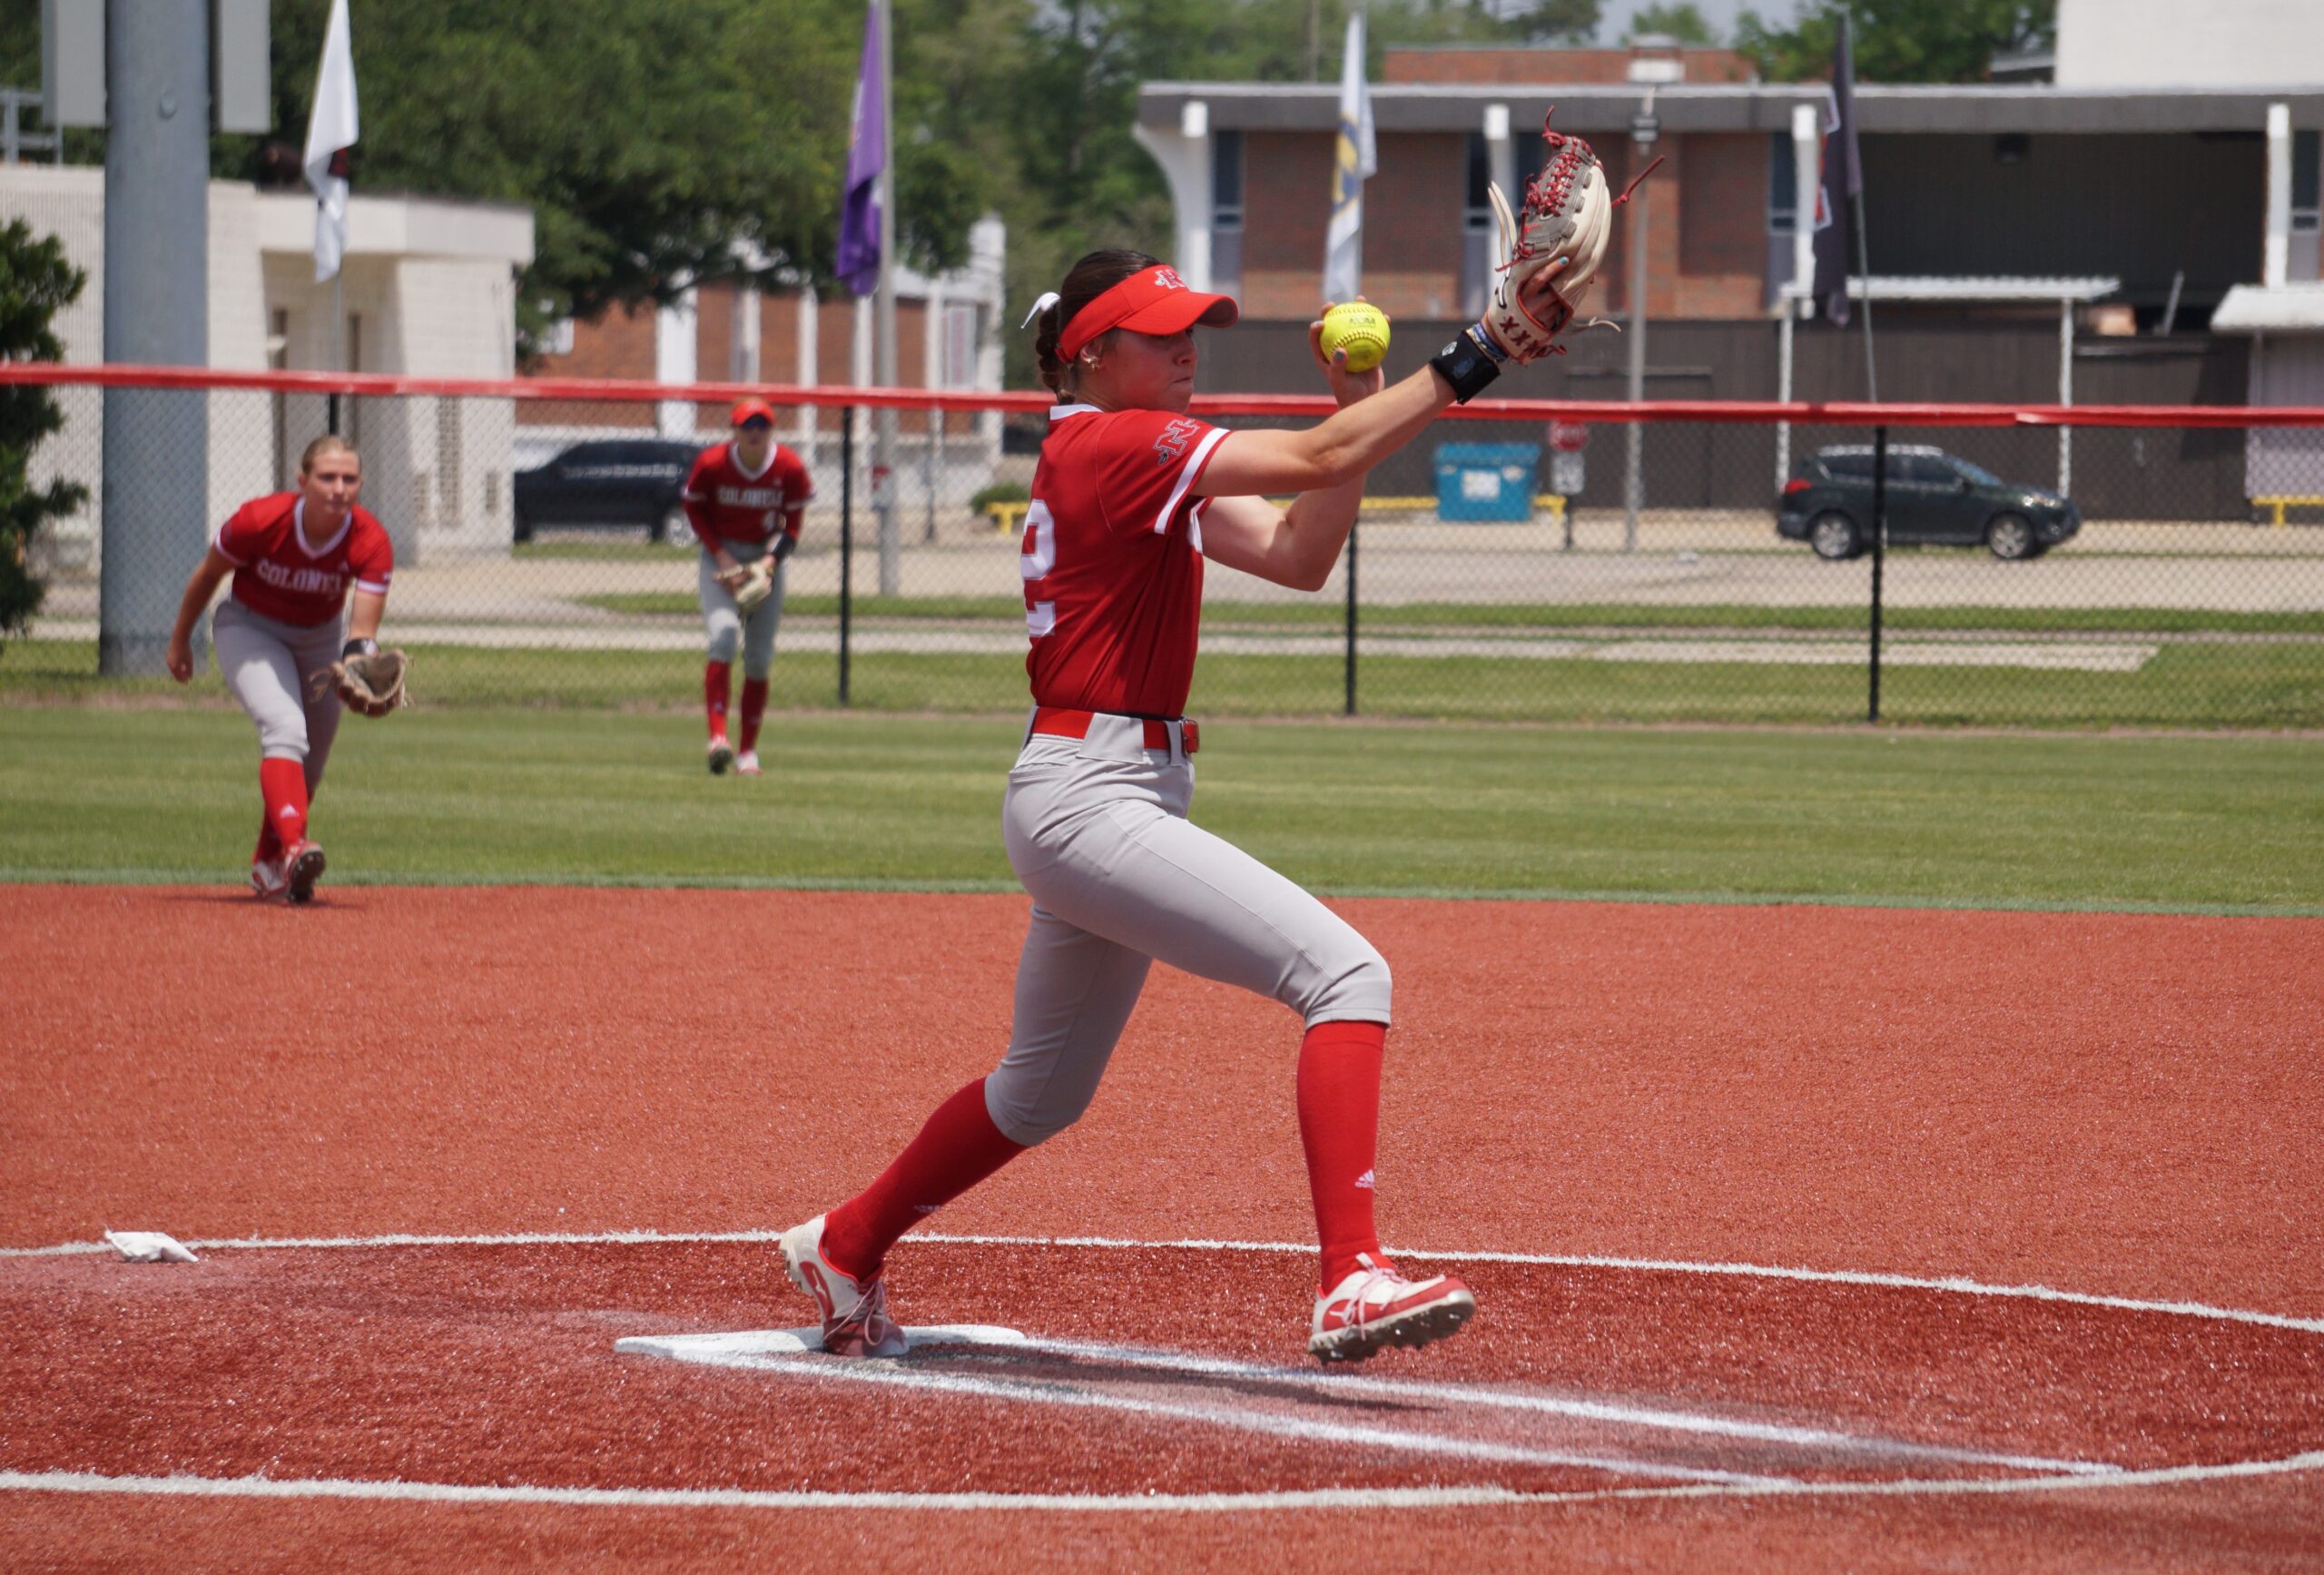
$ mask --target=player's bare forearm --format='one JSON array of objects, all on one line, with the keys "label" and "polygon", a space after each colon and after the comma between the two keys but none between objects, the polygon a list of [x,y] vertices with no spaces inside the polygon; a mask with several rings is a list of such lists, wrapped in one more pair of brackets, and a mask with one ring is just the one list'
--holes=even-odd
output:
[{"label": "player's bare forearm", "polygon": [[1453,400],[1449,384],[1425,368],[1374,395],[1347,406],[1313,428],[1303,430],[1238,430],[1221,441],[1192,490],[1204,497],[1232,497],[1336,489],[1361,481],[1364,475],[1424,429]]},{"label": "player's bare forearm", "polygon": [[212,546],[191,576],[181,600],[165,657],[165,665],[180,683],[190,680],[192,670],[191,639],[193,627],[233,566]]},{"label": "player's bare forearm", "polygon": [[1364,484],[1361,477],[1344,486],[1301,494],[1286,509],[1279,509],[1261,497],[1218,497],[1206,506],[1202,519],[1205,557],[1285,588],[1312,591],[1322,587],[1340,555],[1357,514]]},{"label": "player's bare forearm", "polygon": [[353,593],[347,638],[350,640],[375,640],[383,617],[386,593],[358,590]]}]

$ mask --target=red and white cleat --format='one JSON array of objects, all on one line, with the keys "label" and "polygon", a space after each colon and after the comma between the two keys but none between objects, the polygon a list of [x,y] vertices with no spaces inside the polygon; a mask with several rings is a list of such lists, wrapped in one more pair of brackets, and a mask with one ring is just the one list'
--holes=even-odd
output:
[{"label": "red and white cleat", "polygon": [[756,749],[745,749],[736,757],[735,769],[739,776],[754,777],[762,775],[762,766]]},{"label": "red and white cleat", "polygon": [[255,896],[263,901],[284,897],[288,887],[288,880],[282,859],[277,858],[254,858],[251,867],[251,881]]},{"label": "red and white cleat", "polygon": [[891,1357],[904,1355],[908,1344],[903,1331],[887,1314],[884,1278],[874,1278],[867,1287],[836,1267],[821,1252],[825,1216],[820,1216],[783,1234],[780,1245],[788,1276],[800,1289],[814,1298],[822,1313],[824,1350],[839,1355]]},{"label": "red and white cleat", "polygon": [[1376,1264],[1368,1255],[1359,1255],[1357,1267],[1318,1298],[1313,1323],[1309,1351],[1325,1363],[1364,1361],[1387,1346],[1417,1348],[1457,1333],[1477,1310],[1474,1296],[1460,1279],[1439,1275],[1422,1281],[1408,1280],[1393,1268]]},{"label": "red and white cleat", "polygon": [[711,737],[706,747],[706,762],[709,772],[714,775],[724,774],[735,761],[735,753],[730,742],[723,735]]},{"label": "red and white cleat", "polygon": [[325,855],[320,845],[309,840],[302,839],[285,849],[282,860],[287,898],[294,904],[303,904],[311,901],[315,886],[326,868]]}]

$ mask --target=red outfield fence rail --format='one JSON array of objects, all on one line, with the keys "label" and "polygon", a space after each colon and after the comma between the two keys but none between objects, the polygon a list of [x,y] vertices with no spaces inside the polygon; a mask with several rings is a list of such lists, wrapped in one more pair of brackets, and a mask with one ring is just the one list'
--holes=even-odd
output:
[{"label": "red outfield fence rail", "polygon": [[[592,402],[684,401],[709,404],[758,398],[776,406],[1037,414],[1057,402],[1047,391],[944,390],[843,385],[792,385],[705,381],[667,384],[636,379],[529,378],[497,379],[298,370],[240,370],[135,365],[71,366],[32,362],[0,362],[0,385],[235,390],[370,398],[430,396]],[[2324,407],[2264,407],[1713,400],[1605,401],[1481,399],[1446,411],[1448,419],[1601,422],[1696,422],[1863,427],[2046,427],[2224,428],[2324,428]],[[1202,416],[1326,417],[1338,408],[1327,395],[1204,394],[1195,397],[1191,412]]]},{"label": "red outfield fence rail", "polygon": [[[1191,705],[1198,713],[1569,721],[1965,724],[2324,727],[2324,408],[1478,399],[1374,470],[1351,548],[1320,596],[1295,596],[1216,567],[1206,576],[1206,649]],[[776,647],[775,703],[1003,713],[1022,704],[1025,633],[1015,538],[1050,397],[1045,393],[551,379],[469,379],[377,374],[0,363],[0,384],[45,387],[64,421],[31,456],[32,482],[77,481],[89,499],[32,546],[48,595],[29,645],[0,657],[0,682],[34,669],[64,684],[136,668],[121,635],[166,618],[210,529],[241,498],[288,485],[304,444],[335,424],[364,450],[367,501],[397,540],[389,633],[424,653],[433,704],[691,704],[704,649],[695,562],[675,492],[694,451],[722,439],[733,400],[767,399],[817,482]],[[1335,408],[1325,397],[1206,394],[1193,413],[1237,427],[1310,423]],[[1871,453],[1885,440],[1884,543],[1873,513]],[[197,455],[203,495],[183,496]]]}]

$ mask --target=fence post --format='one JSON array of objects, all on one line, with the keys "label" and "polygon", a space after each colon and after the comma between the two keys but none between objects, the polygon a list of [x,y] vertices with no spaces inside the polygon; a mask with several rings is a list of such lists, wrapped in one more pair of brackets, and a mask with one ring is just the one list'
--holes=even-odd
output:
[{"label": "fence post", "polygon": [[1345,689],[1344,714],[1352,718],[1357,711],[1357,633],[1358,613],[1357,556],[1357,525],[1352,524],[1348,535],[1346,551],[1346,578],[1344,685]]},{"label": "fence post", "polygon": [[855,409],[851,404],[842,410],[842,504],[839,599],[838,702],[841,707],[850,706],[851,615]]},{"label": "fence post", "polygon": [[1881,650],[1886,531],[1886,470],[1887,452],[1887,431],[1884,423],[1875,428],[1872,523],[1872,563],[1869,617],[1869,681],[1867,722],[1876,724],[1880,718]]}]

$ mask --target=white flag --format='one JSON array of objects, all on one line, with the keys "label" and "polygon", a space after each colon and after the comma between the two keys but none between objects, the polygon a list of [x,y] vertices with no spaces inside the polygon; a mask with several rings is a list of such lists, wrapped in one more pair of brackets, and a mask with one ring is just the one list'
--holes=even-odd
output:
[{"label": "white flag", "polygon": [[314,251],[318,283],[338,276],[346,247],[350,190],[347,152],[358,140],[359,122],[356,82],[352,62],[347,0],[332,0],[302,162],[306,178],[318,198]]},{"label": "white flag", "polygon": [[1350,300],[1360,293],[1364,182],[1377,172],[1377,155],[1373,116],[1366,81],[1364,15],[1360,8],[1348,18],[1340,98],[1324,283],[1324,300],[1335,302]]}]

